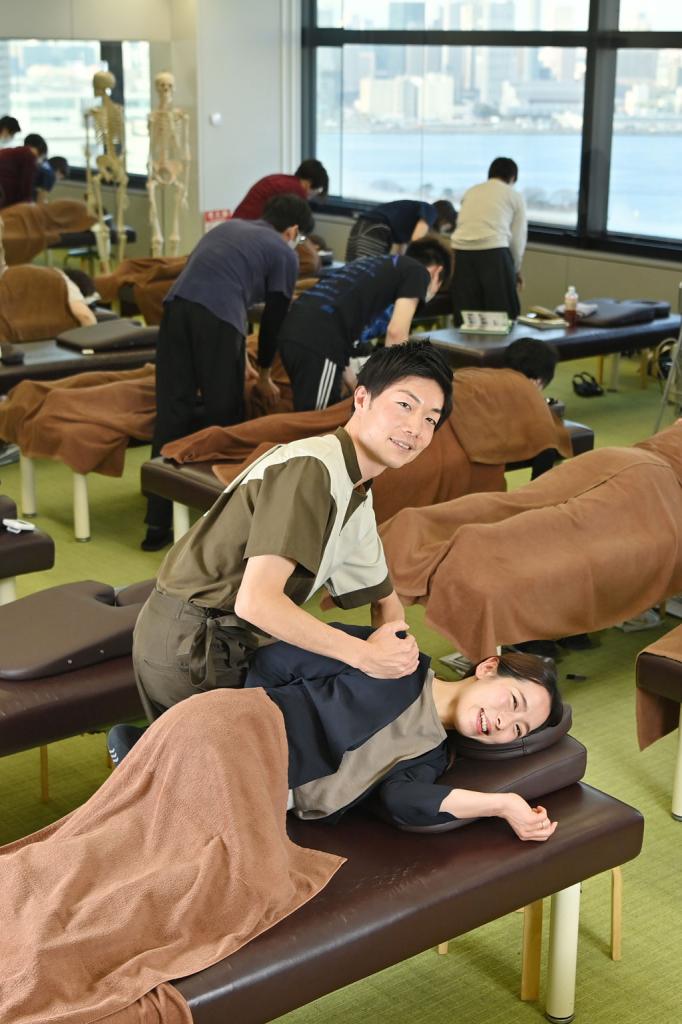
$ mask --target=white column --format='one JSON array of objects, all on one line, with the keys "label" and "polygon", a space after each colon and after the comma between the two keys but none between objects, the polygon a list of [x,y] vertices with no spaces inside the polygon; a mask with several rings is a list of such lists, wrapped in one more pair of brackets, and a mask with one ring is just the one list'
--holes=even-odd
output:
[{"label": "white column", "polygon": [[580,884],[578,883],[553,895],[551,901],[546,1017],[552,1024],[566,1024],[574,1019],[579,916],[580,902]]},{"label": "white column", "polygon": [[672,816],[676,819],[682,821],[682,703],[680,709],[680,722],[678,728],[678,737],[677,756],[674,773],[673,784],[672,809]]},{"label": "white column", "polygon": [[73,515],[75,539],[80,542],[86,542],[90,540],[90,525],[88,491],[87,476],[74,472],[73,477]]},{"label": "white column", "polygon": [[35,481],[35,469],[33,460],[20,453],[20,495],[21,512],[23,516],[35,516],[37,511],[36,504]]}]

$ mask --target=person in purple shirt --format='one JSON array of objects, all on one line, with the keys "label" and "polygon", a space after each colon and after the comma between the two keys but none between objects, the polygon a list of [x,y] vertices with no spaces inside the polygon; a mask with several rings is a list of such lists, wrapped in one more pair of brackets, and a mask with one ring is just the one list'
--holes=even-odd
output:
[{"label": "person in purple shirt", "polygon": [[[269,370],[276,351],[278,332],[289,306],[298,272],[298,263],[294,250],[301,237],[313,229],[313,217],[306,200],[285,193],[268,201],[261,220],[252,221],[233,219],[213,228],[195,247],[185,268],[164,300],[164,311],[157,343],[156,374],[156,397],[157,415],[152,443],[152,457],[157,456],[165,444],[192,431],[198,395],[203,403],[203,424],[224,426],[244,420],[245,333],[248,307],[256,303],[265,301],[259,336],[258,363],[262,389],[273,388]],[[148,501],[146,520],[148,530],[141,545],[144,550],[159,550],[171,541],[172,504],[169,500],[152,495]]]}]

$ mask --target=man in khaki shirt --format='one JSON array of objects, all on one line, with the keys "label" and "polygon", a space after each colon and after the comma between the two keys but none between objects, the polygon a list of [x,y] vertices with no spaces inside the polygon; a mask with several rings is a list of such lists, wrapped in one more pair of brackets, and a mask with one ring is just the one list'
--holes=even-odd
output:
[{"label": "man in khaki shirt", "polygon": [[[378,678],[399,678],[415,669],[419,653],[413,638],[396,636],[408,629],[400,602],[390,581],[372,507],[371,480],[386,468],[397,468],[414,460],[448,416],[452,405],[452,373],[440,353],[427,342],[409,342],[375,352],[363,368],[355,394],[354,412],[346,426],[334,434],[297,441],[270,450],[233,481],[214,505],[170,551],[160,570],[156,589],[141,612],[134,635],[133,660],[143,705],[151,720],[188,695],[217,687],[243,685],[250,656],[268,637],[282,640],[323,656],[331,656]],[[338,632],[300,607],[323,585],[338,605],[348,608],[370,603],[375,630],[367,640]]]}]

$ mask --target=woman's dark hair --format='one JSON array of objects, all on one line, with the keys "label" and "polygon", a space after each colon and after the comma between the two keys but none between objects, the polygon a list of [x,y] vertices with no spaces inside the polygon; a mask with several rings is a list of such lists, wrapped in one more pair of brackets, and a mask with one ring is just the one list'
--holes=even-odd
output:
[{"label": "woman's dark hair", "polygon": [[62,272],[77,286],[86,300],[93,295],[96,290],[94,281],[92,277],[84,271],[77,269],[65,268]]},{"label": "woman's dark hair", "polygon": [[54,172],[62,175],[64,179],[69,178],[70,168],[68,162],[65,157],[57,155],[49,158],[47,161],[52,168]]},{"label": "woman's dark hair", "polygon": [[442,267],[441,289],[448,284],[452,271],[452,250],[434,235],[428,234],[418,240],[410,242],[405,251],[405,255],[415,260],[426,267],[437,266]]},{"label": "woman's dark hair", "polygon": [[457,222],[457,213],[452,202],[445,199],[441,199],[432,204],[437,212],[437,217],[432,229],[440,232],[446,225],[451,225],[453,230],[456,226]]},{"label": "woman's dark hair", "polygon": [[309,235],[314,227],[314,220],[311,209],[306,201],[300,197],[292,194],[284,193],[272,197],[266,204],[261,218],[269,223],[279,232],[283,231],[292,226],[297,225],[302,234]]},{"label": "woman's dark hair", "polygon": [[512,183],[518,179],[518,167],[516,163],[513,159],[506,157],[497,157],[490,165],[488,172],[488,178],[498,178],[508,183]]},{"label": "woman's dark hair", "polygon": [[500,655],[497,670],[497,675],[520,680],[528,680],[542,686],[548,693],[550,697],[550,712],[546,720],[538,727],[530,732],[534,733],[548,726],[556,725],[561,719],[563,714],[563,705],[560,693],[558,689],[556,667],[554,661],[550,658],[544,658],[536,655],[510,651]]},{"label": "woman's dark hair", "polygon": [[317,193],[317,197],[322,198],[327,196],[329,188],[329,176],[324,166],[319,160],[310,158],[302,161],[302,162],[294,173],[295,177],[310,182],[311,189]]},{"label": "woman's dark hair", "polygon": [[504,367],[516,370],[532,380],[540,380],[544,388],[552,381],[559,358],[558,350],[554,345],[539,338],[520,338],[511,343],[505,351],[503,361]]},{"label": "woman's dark hair", "polygon": [[441,416],[435,429],[438,430],[448,418],[452,410],[452,370],[439,350],[427,340],[417,340],[378,349],[374,351],[362,368],[357,379],[358,386],[364,386],[374,398],[397,382],[411,376],[433,380],[443,391],[443,403]]}]

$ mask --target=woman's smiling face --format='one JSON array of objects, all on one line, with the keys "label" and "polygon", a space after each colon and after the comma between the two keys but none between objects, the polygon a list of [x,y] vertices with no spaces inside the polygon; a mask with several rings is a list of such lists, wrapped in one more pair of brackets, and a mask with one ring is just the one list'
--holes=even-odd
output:
[{"label": "woman's smiling face", "polygon": [[543,724],[550,714],[551,704],[550,694],[542,685],[530,680],[497,675],[497,658],[491,658],[477,666],[476,675],[464,680],[454,709],[453,720],[454,729],[462,735],[487,743],[508,743],[526,735]]}]

